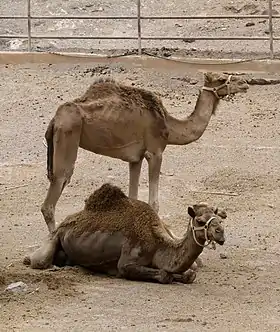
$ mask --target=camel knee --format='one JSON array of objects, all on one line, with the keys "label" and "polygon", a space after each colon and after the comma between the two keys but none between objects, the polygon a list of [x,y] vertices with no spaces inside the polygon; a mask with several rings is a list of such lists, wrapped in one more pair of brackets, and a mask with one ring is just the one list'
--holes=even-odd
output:
[{"label": "camel knee", "polygon": [[198,266],[196,262],[195,262],[191,265],[190,269],[194,271],[196,271],[198,268]]},{"label": "camel knee", "polygon": [[49,257],[47,257],[35,252],[34,254],[24,258],[24,261],[25,265],[29,265],[32,269],[46,269],[52,266],[52,259],[49,259]]},{"label": "camel knee", "polygon": [[118,277],[122,277],[125,278],[130,275],[131,269],[131,264],[127,265],[128,264],[121,264],[119,263],[117,267],[118,269]]}]

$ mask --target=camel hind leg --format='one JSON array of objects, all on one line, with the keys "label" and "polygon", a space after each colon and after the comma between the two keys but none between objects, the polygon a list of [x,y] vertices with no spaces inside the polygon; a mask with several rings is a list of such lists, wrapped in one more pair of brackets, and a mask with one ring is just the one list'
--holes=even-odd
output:
[{"label": "camel hind leg", "polygon": [[42,246],[30,255],[25,257],[23,261],[24,265],[29,265],[34,269],[46,269],[52,266],[53,264],[53,260],[59,244],[59,239],[56,235],[55,237],[49,238],[46,240]]},{"label": "camel hind leg", "polygon": [[79,145],[82,126],[82,119],[78,108],[75,104],[67,103],[59,108],[53,122],[53,133],[49,144],[53,144],[53,155],[50,156],[52,168],[49,172],[50,185],[45,199],[41,207],[41,211],[50,233],[54,231],[55,227],[55,207],[64,189],[69,182],[73,173]]}]

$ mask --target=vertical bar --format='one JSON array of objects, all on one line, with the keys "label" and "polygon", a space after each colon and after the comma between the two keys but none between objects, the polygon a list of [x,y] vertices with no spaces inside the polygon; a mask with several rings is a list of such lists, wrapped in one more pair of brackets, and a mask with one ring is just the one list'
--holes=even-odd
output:
[{"label": "vertical bar", "polygon": [[28,52],[31,52],[31,0],[27,0],[27,22],[28,38]]},{"label": "vertical bar", "polygon": [[273,59],[274,57],[274,49],[273,40],[274,42],[273,35],[273,26],[272,9],[272,0],[268,0],[269,20],[269,28],[270,44],[270,58]]},{"label": "vertical bar", "polygon": [[141,55],[142,53],[142,48],[141,31],[141,0],[137,0],[137,19],[138,35],[138,55]]}]

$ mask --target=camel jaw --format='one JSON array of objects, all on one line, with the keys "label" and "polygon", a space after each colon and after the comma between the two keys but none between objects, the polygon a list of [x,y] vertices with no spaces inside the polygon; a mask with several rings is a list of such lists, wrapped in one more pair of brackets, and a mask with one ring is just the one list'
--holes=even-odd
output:
[{"label": "camel jaw", "polygon": [[215,242],[220,245],[222,246],[223,244],[224,246],[225,240],[216,240]]}]

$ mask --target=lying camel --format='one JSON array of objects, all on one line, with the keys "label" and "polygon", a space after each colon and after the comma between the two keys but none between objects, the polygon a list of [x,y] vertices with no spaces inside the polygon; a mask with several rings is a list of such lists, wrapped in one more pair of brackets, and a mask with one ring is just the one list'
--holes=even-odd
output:
[{"label": "lying camel", "polygon": [[188,213],[191,218],[186,231],[182,238],[171,238],[165,227],[157,214],[150,205],[142,201],[129,198],[116,186],[106,183],[99,188],[85,200],[85,205],[83,210],[67,217],[48,238],[44,245],[24,259],[24,264],[29,265],[35,269],[46,269],[54,265],[60,266],[69,265],[79,265],[96,272],[108,274],[132,280],[153,281],[165,284],[170,282],[193,283],[197,273],[190,268],[202,251],[205,246],[214,241],[221,245],[225,242],[222,220],[226,218],[226,213],[202,203],[188,207]]},{"label": "lying camel", "polygon": [[204,73],[204,85],[199,93],[195,107],[192,113],[184,119],[177,119],[168,113],[161,100],[157,95],[147,90],[121,84],[110,79],[103,79],[95,81],[81,97],[60,105],[51,121],[45,134],[48,148],[47,161],[48,178],[50,182],[48,192],[41,208],[44,219],[50,233],[55,229],[55,211],[56,205],[65,187],[69,183],[73,173],[79,147],[97,154],[120,159],[129,163],[129,197],[137,200],[140,173],[143,159],[147,159],[149,175],[149,203],[157,213],[159,209],[158,196],[159,179],[163,153],[167,145],[184,145],[196,141],[204,132],[221,99],[230,94],[246,92],[249,87],[245,79],[239,76],[214,73]]}]

